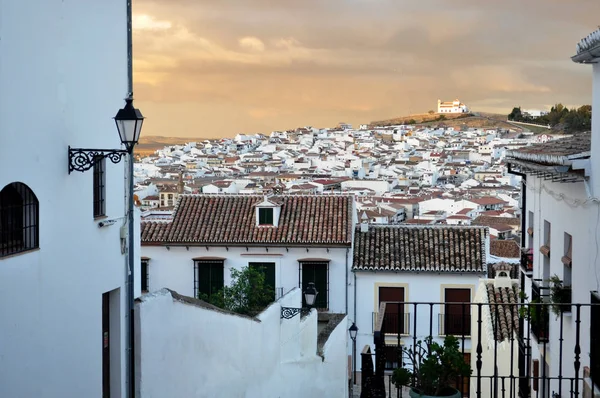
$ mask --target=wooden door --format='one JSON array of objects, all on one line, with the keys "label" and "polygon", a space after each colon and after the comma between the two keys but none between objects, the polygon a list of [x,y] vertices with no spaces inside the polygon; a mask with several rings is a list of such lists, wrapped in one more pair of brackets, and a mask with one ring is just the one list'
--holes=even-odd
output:
[{"label": "wooden door", "polygon": [[102,296],[102,384],[103,398],[110,398],[110,336],[109,329],[110,325],[109,322],[110,318],[109,305],[109,293],[104,293]]}]

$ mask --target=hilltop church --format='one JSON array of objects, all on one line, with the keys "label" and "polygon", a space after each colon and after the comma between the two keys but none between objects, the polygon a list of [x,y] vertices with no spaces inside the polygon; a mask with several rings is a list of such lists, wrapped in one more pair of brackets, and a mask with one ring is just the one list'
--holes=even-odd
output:
[{"label": "hilltop church", "polygon": [[440,113],[468,113],[469,111],[468,107],[457,99],[451,102],[443,102],[438,99],[437,112]]}]

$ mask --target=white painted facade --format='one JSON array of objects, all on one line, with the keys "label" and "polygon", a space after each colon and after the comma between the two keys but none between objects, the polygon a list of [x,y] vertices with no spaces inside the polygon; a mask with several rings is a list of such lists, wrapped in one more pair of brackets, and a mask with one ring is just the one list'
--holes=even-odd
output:
[{"label": "white painted facade", "polygon": [[127,89],[127,39],[126,2],[121,0],[91,1],[32,0],[28,1],[0,1],[0,189],[13,182],[25,183],[39,200],[39,249],[0,258],[0,296],[2,318],[0,329],[0,397],[102,397],[102,293],[110,292],[110,317],[111,397],[122,397],[125,391],[125,360],[126,256],[121,253],[120,225],[125,214],[124,165],[106,162],[106,213],[109,219],[119,219],[114,226],[100,228],[93,216],[93,172],[67,174],[68,146],[88,148],[121,148],[121,143],[112,117],[123,107]]},{"label": "white painted facade", "polygon": [[[407,272],[361,271],[354,271],[355,276],[352,280],[355,290],[357,299],[352,311],[356,324],[359,329],[357,337],[357,349],[359,353],[365,345],[371,345],[374,350],[373,329],[374,315],[379,309],[379,287],[404,287],[405,313],[409,319],[410,335],[402,339],[402,344],[412,344],[412,336],[414,336],[414,306],[407,303],[416,302],[428,302],[443,303],[445,299],[445,288],[460,288],[471,289],[471,297],[474,297],[479,278],[483,277],[484,273],[465,273]],[[429,311],[425,304],[419,304],[417,312],[417,337],[421,339],[429,335]],[[443,306],[433,305],[433,337],[438,341],[443,341],[439,334],[439,314],[444,312]],[[397,335],[388,335],[386,339],[386,344],[393,345],[397,344]],[[471,339],[467,338],[465,342],[465,352],[471,352]]]},{"label": "white painted facade", "polygon": [[348,323],[346,318],[333,330],[323,347],[321,357],[317,353],[317,313],[313,310],[309,316],[302,318],[298,315],[290,319],[281,319],[281,306],[299,308],[301,304],[301,293],[299,289],[295,289],[270,306],[255,318],[245,317],[199,306],[174,299],[170,291],[165,289],[143,296],[136,305],[136,320],[140,334],[136,338],[138,345],[136,349],[140,384],[135,396],[147,398],[180,397],[245,397],[249,398],[340,397],[348,397]]},{"label": "white painted facade", "polygon": [[[496,374],[500,377],[505,377],[505,383],[503,388],[501,379],[497,380],[498,391],[495,393],[499,395],[503,392],[508,396],[517,396],[518,382],[508,383],[509,376],[518,374],[518,362],[519,348],[516,330],[514,340],[505,339],[501,341],[496,341],[493,333],[495,333],[490,305],[482,305],[482,331],[481,340],[482,348],[481,359],[482,363],[481,376],[488,376]],[[486,284],[494,281],[494,279],[480,279],[473,303],[489,304],[488,294],[486,288]],[[474,342],[479,341],[478,327],[479,317],[477,306],[472,306],[472,325],[471,337]],[[481,389],[482,395],[487,396],[494,386],[490,377],[481,377]],[[477,385],[475,378],[471,378],[470,389],[471,396],[477,396]],[[474,376],[477,371],[477,356],[475,352],[471,357],[471,367]],[[507,278],[509,284],[518,285],[519,281]],[[497,373],[494,372],[497,365]]]},{"label": "white painted facade", "polygon": [[329,312],[336,313],[346,313],[346,280],[350,278],[349,271],[352,259],[352,253],[350,248],[331,247],[314,247],[309,245],[300,247],[262,246],[189,246],[189,250],[184,246],[157,246],[143,245],[141,249],[142,256],[149,258],[149,291],[154,291],[166,287],[187,296],[194,297],[194,258],[213,257],[224,259],[224,283],[228,286],[231,282],[230,273],[232,268],[241,269],[252,262],[275,263],[276,290],[282,287],[284,294],[299,286],[300,281],[299,260],[319,258],[329,261],[328,274],[328,280],[329,292],[319,292],[319,294],[328,294]]}]

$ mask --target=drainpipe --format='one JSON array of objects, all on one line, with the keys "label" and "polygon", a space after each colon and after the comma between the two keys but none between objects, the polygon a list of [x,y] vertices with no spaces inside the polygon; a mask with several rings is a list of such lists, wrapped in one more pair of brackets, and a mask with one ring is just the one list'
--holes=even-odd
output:
[{"label": "drainpipe", "polygon": [[349,279],[348,270],[348,260],[349,248],[346,248],[346,253],[345,257],[346,257],[345,261],[346,265],[345,272],[345,282],[346,286],[345,291],[345,310],[346,316],[348,313],[348,283]]},{"label": "drainpipe", "polygon": [[356,301],[357,293],[357,286],[356,282],[357,282],[356,272],[354,270],[353,275],[354,273],[354,304],[353,302],[354,310],[354,319],[356,322],[357,312],[357,299]]}]

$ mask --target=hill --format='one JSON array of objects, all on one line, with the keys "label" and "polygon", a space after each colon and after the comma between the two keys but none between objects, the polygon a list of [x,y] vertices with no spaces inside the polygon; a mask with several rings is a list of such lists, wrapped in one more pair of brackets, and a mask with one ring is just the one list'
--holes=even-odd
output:
[{"label": "hill", "polygon": [[478,112],[477,113],[461,114],[440,114],[436,113],[416,114],[380,121],[375,121],[370,124],[374,126],[387,126],[401,124],[416,124],[422,126],[431,126],[442,125],[447,127],[464,128],[487,128],[491,129],[495,128],[512,129],[520,132],[529,130],[529,128],[511,123],[507,121],[506,115]]}]

